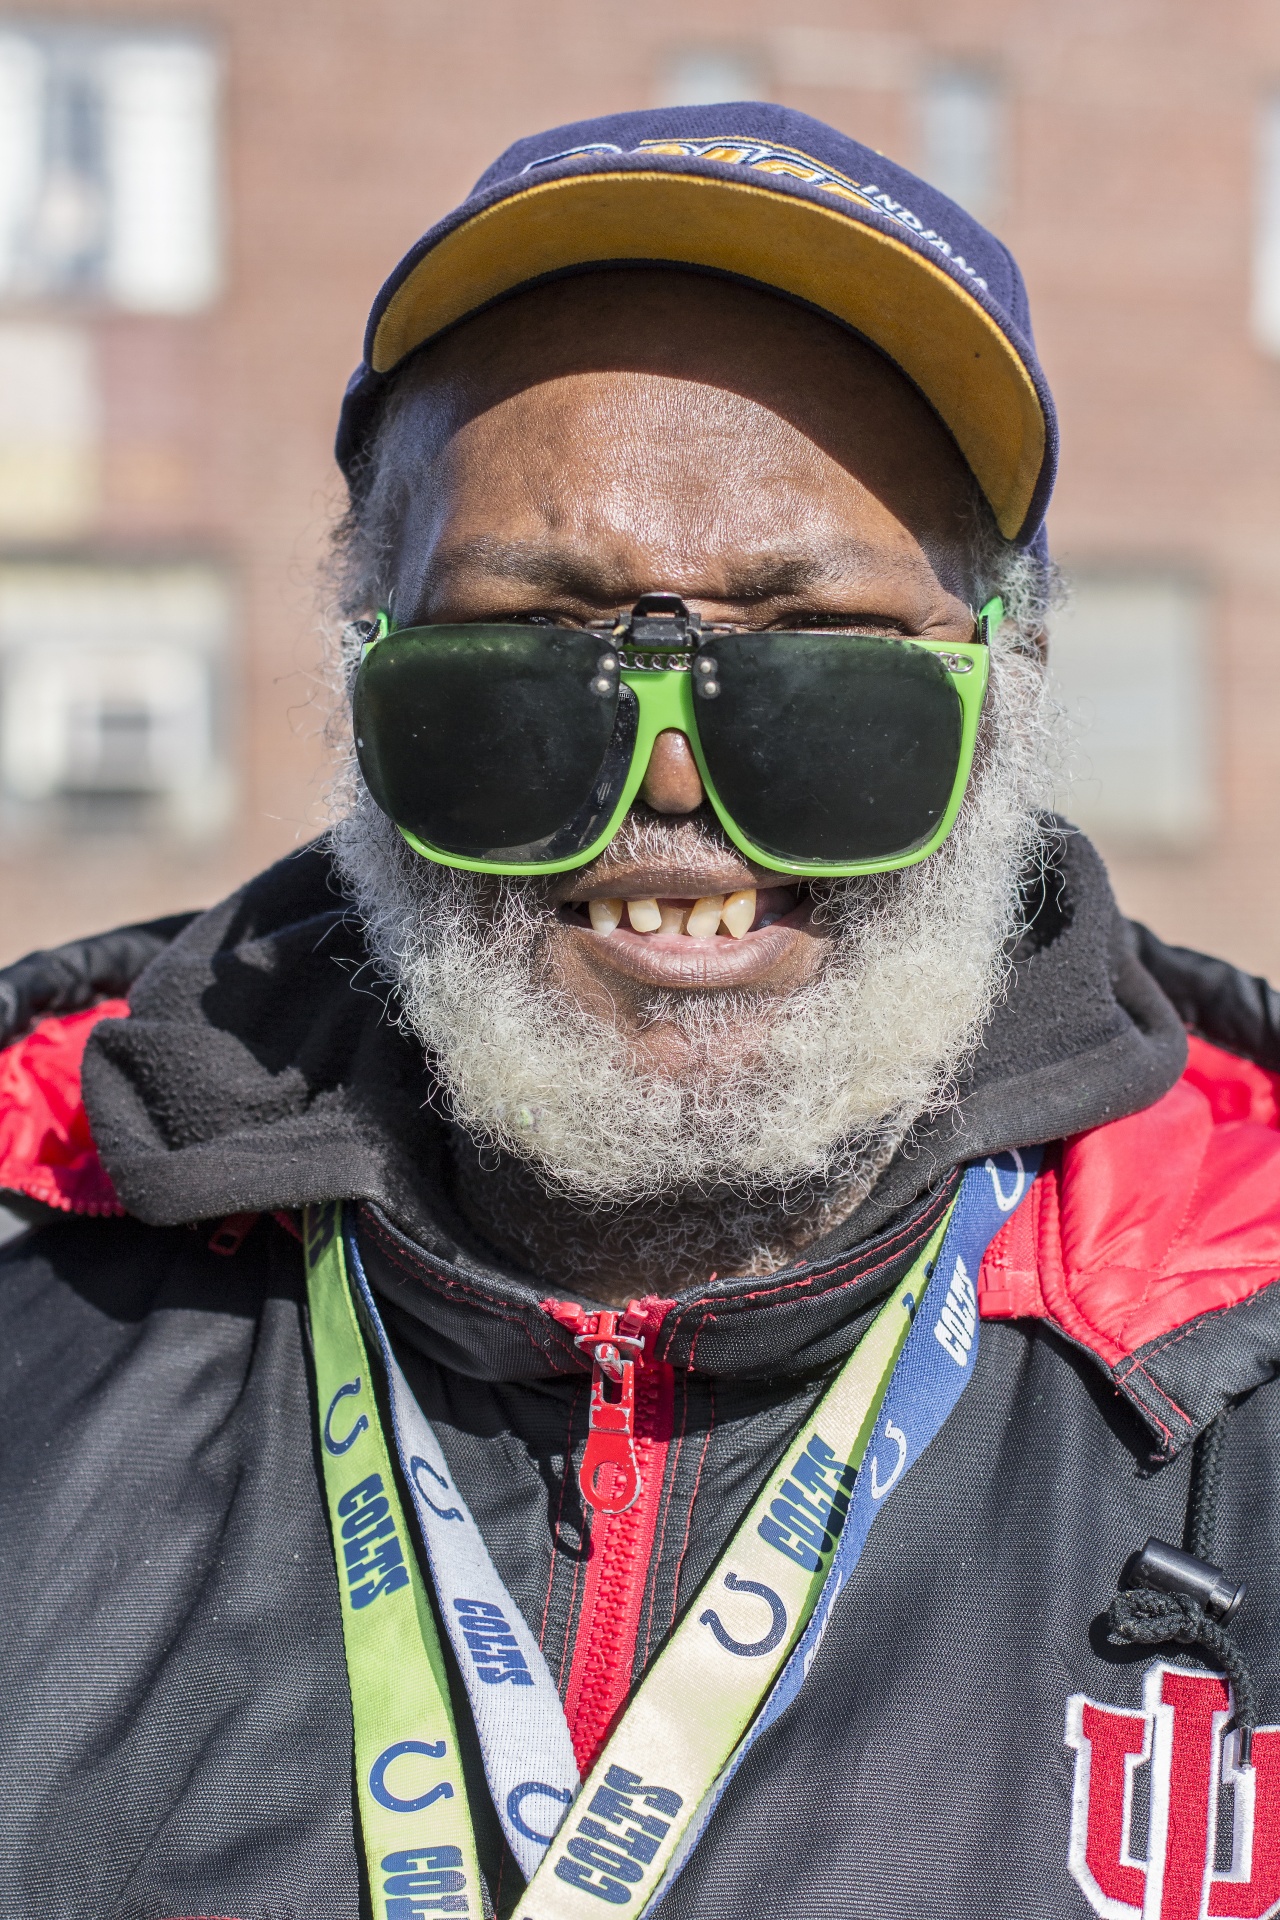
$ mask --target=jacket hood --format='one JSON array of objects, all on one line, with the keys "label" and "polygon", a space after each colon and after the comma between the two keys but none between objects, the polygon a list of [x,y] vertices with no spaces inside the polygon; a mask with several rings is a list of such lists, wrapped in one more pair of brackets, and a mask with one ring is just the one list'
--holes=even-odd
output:
[{"label": "jacket hood", "polygon": [[[122,1202],[137,1218],[159,1225],[345,1198],[369,1201],[412,1236],[438,1240],[441,1218],[450,1219],[442,1162],[447,1135],[420,1050],[397,1029],[321,841],[282,861],[188,926],[145,970],[129,995],[130,1019],[101,1021],[86,1048],[82,1083],[95,1142]],[[1069,830],[1055,837],[1056,857],[1041,882],[1007,996],[995,1010],[955,1107],[919,1130],[839,1237],[844,1246],[866,1239],[939,1185],[953,1167],[999,1149],[1051,1141],[1147,1107],[1174,1083],[1186,1062],[1184,1023],[1137,957],[1135,935],[1114,904],[1101,862],[1087,841]]]},{"label": "jacket hood", "polygon": [[[412,1235],[437,1229],[441,1212],[441,1147],[446,1136],[422,1054],[396,1027],[321,842],[266,871],[184,930],[133,985],[129,1021],[102,1020],[84,1055],[84,1096],[99,1152],[128,1211],[156,1225],[340,1199],[372,1201]],[[995,1150],[1057,1139],[1148,1106],[1172,1086],[1186,1059],[1185,1027],[1140,961],[1094,849],[1076,833],[1062,833],[1006,996],[992,1017],[955,1108],[919,1130],[842,1233],[843,1244],[872,1234],[963,1162]]]}]

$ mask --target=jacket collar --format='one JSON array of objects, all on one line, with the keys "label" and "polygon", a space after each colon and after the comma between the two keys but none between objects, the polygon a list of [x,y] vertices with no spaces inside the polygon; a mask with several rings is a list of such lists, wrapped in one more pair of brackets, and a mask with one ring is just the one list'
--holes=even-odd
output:
[{"label": "jacket collar", "polygon": [[[667,1298],[650,1297],[630,1305],[628,1327],[643,1340],[646,1360],[719,1377],[816,1377],[851,1351],[880,1300],[909,1269],[935,1229],[960,1183],[956,1169],[885,1228],[844,1253],[799,1263],[763,1278],[718,1281]],[[380,1208],[365,1204],[357,1213],[360,1253],[372,1285],[386,1303],[398,1333],[431,1357],[474,1379],[532,1380],[588,1371],[590,1364],[573,1344],[582,1308],[525,1279],[493,1269],[481,1278],[474,1266],[432,1251],[396,1227]]]}]

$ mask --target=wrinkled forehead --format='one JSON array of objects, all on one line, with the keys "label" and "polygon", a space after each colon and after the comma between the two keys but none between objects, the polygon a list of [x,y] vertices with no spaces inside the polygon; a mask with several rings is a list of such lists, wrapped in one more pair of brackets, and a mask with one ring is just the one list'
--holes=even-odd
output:
[{"label": "wrinkled forehead", "polygon": [[654,405],[677,404],[685,427],[701,413],[714,434],[728,421],[771,415],[839,463],[871,469],[900,464],[904,435],[915,460],[952,488],[970,494],[975,485],[949,431],[904,374],[874,347],[829,318],[783,297],[723,277],[664,269],[594,271],[523,290],[463,324],[410,360],[398,379],[390,411],[400,458],[434,453],[477,418],[528,396],[557,388],[552,404],[595,406],[610,392],[652,395]]},{"label": "wrinkled forehead", "polygon": [[594,578],[610,599],[666,584],[714,599],[740,597],[736,586],[786,572],[817,582],[831,568],[873,584],[889,565],[926,595],[936,587],[972,601],[970,554],[979,492],[949,432],[909,381],[880,352],[827,318],[787,300],[725,279],[661,270],[598,272],[526,290],[457,328],[406,365],[379,438],[374,488],[386,509],[377,513],[400,604],[422,607],[431,582],[473,578],[477,559],[487,579],[509,568],[495,557],[539,555],[539,579],[554,548],[563,577]]}]

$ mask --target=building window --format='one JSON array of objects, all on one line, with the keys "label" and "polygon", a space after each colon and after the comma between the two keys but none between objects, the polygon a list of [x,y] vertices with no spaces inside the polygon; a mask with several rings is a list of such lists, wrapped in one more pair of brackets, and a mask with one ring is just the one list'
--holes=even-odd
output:
[{"label": "building window", "polygon": [[0,321],[0,540],[17,543],[79,537],[91,527],[100,502],[100,413],[95,345],[86,330],[43,319]]},{"label": "building window", "polygon": [[134,567],[64,563],[0,563],[0,819],[10,837],[34,830],[159,832],[200,836],[218,829],[231,802],[224,709],[229,607],[225,583],[214,570],[200,566]]},{"label": "building window", "polygon": [[1004,198],[1005,180],[1006,117],[1003,90],[996,76],[983,69],[957,66],[936,68],[925,76],[919,96],[920,170],[924,177],[979,219],[990,219]]},{"label": "building window", "polygon": [[1070,604],[1053,619],[1050,641],[1050,670],[1072,723],[1071,782],[1060,803],[1065,814],[1087,832],[1116,847],[1187,848],[1201,842],[1214,823],[1211,702],[1206,667],[1206,615],[1203,594],[1187,583],[1170,577],[1085,575],[1073,579]]},{"label": "building window", "polygon": [[1269,354],[1280,355],[1280,94],[1263,102],[1257,128],[1257,163],[1251,328],[1258,345]]},{"label": "building window", "polygon": [[105,33],[88,27],[0,25],[0,298],[17,299],[79,298],[106,301],[126,310],[169,313],[196,310],[211,301],[217,284],[216,128],[217,62],[210,48],[194,38],[160,34]]},{"label": "building window", "polygon": [[664,61],[659,83],[657,104],[661,106],[688,106],[765,98],[764,81],[759,62],[748,52],[731,48],[709,46],[684,48],[671,52]]}]

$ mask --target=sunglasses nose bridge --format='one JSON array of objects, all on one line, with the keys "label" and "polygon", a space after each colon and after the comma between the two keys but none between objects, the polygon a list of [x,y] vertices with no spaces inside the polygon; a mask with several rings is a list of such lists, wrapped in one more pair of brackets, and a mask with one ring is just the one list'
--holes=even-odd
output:
[{"label": "sunglasses nose bridge", "polygon": [[672,649],[668,629],[664,646],[618,647],[623,661],[623,679],[638,700],[638,727],[633,751],[631,796],[663,815],[692,814],[710,798],[703,773],[693,688],[700,636],[696,632],[685,635],[683,644]]}]

